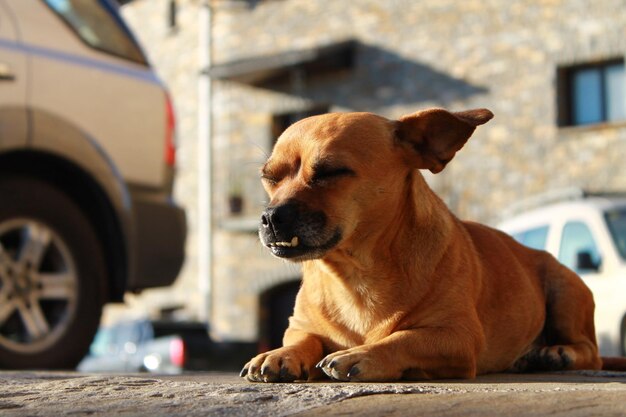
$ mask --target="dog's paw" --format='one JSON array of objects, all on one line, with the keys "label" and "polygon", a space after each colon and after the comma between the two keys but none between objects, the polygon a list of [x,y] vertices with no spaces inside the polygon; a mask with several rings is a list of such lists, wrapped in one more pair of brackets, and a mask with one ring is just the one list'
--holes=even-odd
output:
[{"label": "dog's paw", "polygon": [[539,352],[540,361],[545,369],[551,371],[555,371],[568,369],[575,361],[577,355],[571,347],[558,345],[556,346],[543,347]]},{"label": "dog's paw", "polygon": [[576,353],[571,347],[564,345],[557,345],[555,346],[550,346],[534,349],[516,361],[516,362],[510,370],[514,372],[558,371],[569,369],[576,359]]},{"label": "dog's paw", "polygon": [[367,349],[363,347],[359,347],[341,351],[330,354],[315,366],[320,369],[329,377],[335,380],[344,381],[384,381],[400,379],[402,372],[394,369],[382,357],[378,357]]},{"label": "dog's paw", "polygon": [[298,380],[308,380],[309,376],[309,369],[311,365],[305,363],[295,349],[287,347],[284,347],[264,353],[258,355],[245,365],[239,375],[252,382],[292,382]]}]

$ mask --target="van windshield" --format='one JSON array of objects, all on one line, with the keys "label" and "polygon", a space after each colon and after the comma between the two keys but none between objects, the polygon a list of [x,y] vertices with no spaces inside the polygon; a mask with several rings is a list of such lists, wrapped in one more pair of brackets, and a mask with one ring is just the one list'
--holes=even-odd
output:
[{"label": "van windshield", "polygon": [[114,6],[106,0],[43,0],[47,5],[70,27],[81,40],[92,48],[145,65],[147,65],[147,61],[134,37],[117,12]]},{"label": "van windshield", "polygon": [[626,261],[626,207],[622,207],[609,210],[610,211],[605,212],[605,218],[612,237],[619,253],[622,258]]}]

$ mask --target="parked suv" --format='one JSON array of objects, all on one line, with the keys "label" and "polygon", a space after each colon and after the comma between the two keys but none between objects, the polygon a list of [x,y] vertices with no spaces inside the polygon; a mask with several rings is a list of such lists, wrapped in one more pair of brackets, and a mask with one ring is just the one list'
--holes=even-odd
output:
[{"label": "parked suv", "polygon": [[186,229],[184,212],[171,199],[175,159],[173,110],[166,91],[151,68],[138,44],[118,13],[117,6],[107,0],[0,0],[0,368],[73,368],[87,351],[98,326],[103,303],[121,301],[125,292],[172,284],[183,262]]},{"label": "parked suv", "polygon": [[592,194],[577,190],[570,191],[534,200],[540,206],[511,217],[498,226],[520,242],[533,248],[546,250],[552,254],[562,263],[579,274],[593,293],[596,306],[595,326],[601,353],[605,356],[626,355],[626,195]]}]

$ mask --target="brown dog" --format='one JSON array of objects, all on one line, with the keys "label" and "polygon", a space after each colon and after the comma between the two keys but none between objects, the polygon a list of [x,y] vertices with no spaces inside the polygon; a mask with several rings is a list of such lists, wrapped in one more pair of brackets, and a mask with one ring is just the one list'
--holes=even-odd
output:
[{"label": "brown dog", "polygon": [[458,220],[428,186],[418,169],[440,172],[478,127],[494,116],[486,109],[454,113],[441,109],[429,109],[393,121],[368,113],[327,114],[302,120],[284,131],[262,171],[263,182],[271,200],[261,219],[260,238],[275,256],[302,263],[303,280],[282,348],[255,356],[240,373],[251,381],[296,381],[324,374],[336,380],[369,381],[434,378],[471,378],[478,374],[510,370],[518,371],[602,368],[595,341],[593,297],[580,278],[547,253],[523,247],[506,234],[482,225]]}]

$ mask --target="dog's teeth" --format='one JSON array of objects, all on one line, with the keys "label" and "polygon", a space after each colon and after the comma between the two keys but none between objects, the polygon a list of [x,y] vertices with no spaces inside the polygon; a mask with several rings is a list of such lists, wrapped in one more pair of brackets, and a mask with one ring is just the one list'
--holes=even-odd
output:
[{"label": "dog's teeth", "polygon": [[270,243],[266,246],[271,247],[297,247],[299,243],[299,238],[295,235],[290,242],[278,242]]}]

